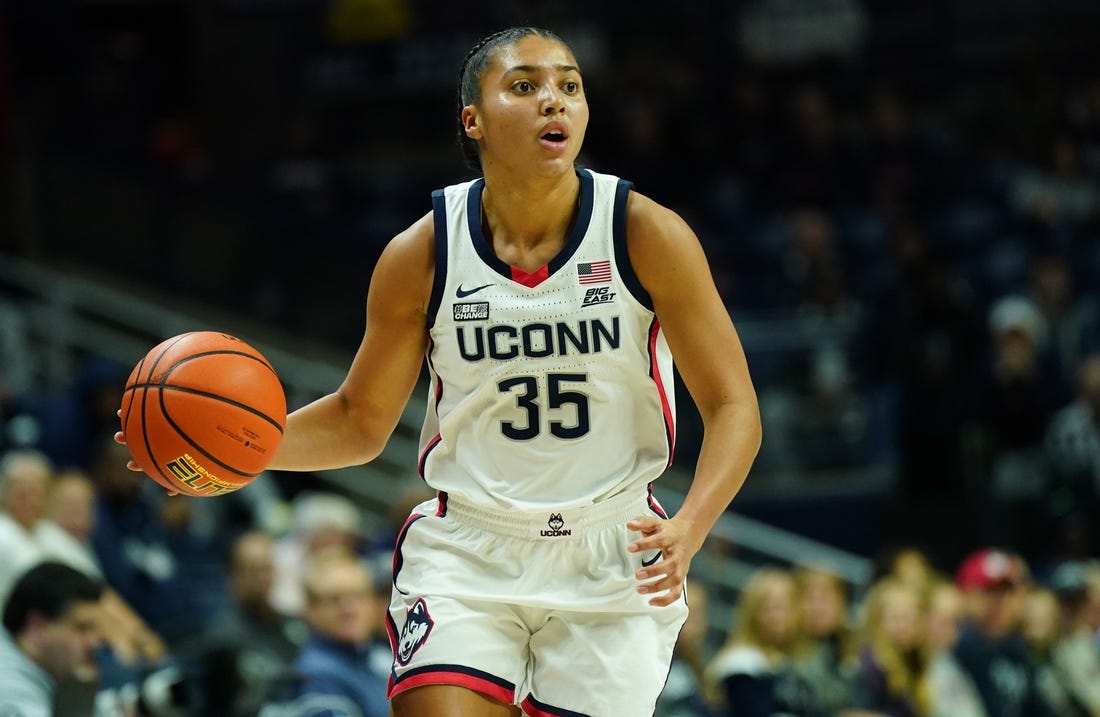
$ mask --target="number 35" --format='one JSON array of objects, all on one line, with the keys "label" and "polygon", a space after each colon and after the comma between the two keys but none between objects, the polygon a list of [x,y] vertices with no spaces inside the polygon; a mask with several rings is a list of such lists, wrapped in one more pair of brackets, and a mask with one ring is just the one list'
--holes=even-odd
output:
[{"label": "number 35", "polygon": [[[546,375],[546,404],[547,412],[560,410],[569,405],[574,406],[576,420],[571,426],[560,420],[548,420],[548,429],[551,435],[563,439],[575,439],[583,436],[590,431],[589,408],[589,397],[580,391],[566,390],[563,383],[587,383],[587,375],[580,373],[552,373]],[[497,384],[500,393],[516,393],[516,406],[526,413],[526,420],[520,425],[511,421],[501,421],[501,431],[507,437],[514,440],[529,440],[537,437],[542,429],[539,398],[541,394],[540,383],[534,375],[507,378]]]}]

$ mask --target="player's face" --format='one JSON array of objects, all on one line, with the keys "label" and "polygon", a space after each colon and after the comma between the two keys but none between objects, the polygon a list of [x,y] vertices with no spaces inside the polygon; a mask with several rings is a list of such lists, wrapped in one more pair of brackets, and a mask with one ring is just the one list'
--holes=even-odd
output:
[{"label": "player's face", "polygon": [[571,171],[582,144],[588,121],[589,113],[580,73],[573,55],[557,41],[529,35],[516,43],[498,48],[481,79],[481,102],[463,109],[463,121],[468,135],[480,142],[482,166],[488,171],[497,166],[536,167],[547,174]]}]

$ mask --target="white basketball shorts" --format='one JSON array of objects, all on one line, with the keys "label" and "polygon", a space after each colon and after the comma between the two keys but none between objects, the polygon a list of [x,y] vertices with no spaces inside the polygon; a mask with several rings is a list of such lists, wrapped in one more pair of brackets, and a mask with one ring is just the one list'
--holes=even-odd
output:
[{"label": "white basketball shorts", "polygon": [[469,688],[506,703],[520,705],[530,717],[569,716],[614,717],[651,715],[668,673],[674,644],[688,612],[685,599],[666,607],[650,606],[647,595],[637,594],[636,569],[660,559],[660,552],[629,553],[626,546],[639,536],[625,527],[632,517],[645,514],[666,515],[647,490],[579,508],[532,513],[491,511],[444,494],[417,507],[399,535],[394,556],[394,582],[387,626],[395,657],[389,696],[426,684],[450,684]]}]

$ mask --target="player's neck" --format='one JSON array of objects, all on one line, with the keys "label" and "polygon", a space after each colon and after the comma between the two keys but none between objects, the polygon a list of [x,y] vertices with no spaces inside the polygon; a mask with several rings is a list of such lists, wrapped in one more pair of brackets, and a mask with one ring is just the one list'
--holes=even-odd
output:
[{"label": "player's neck", "polygon": [[527,182],[493,181],[487,175],[486,185],[481,198],[482,226],[498,254],[503,246],[513,246],[523,249],[529,249],[548,243],[562,244],[575,217],[580,183],[575,173],[571,172],[552,181],[543,180]]}]

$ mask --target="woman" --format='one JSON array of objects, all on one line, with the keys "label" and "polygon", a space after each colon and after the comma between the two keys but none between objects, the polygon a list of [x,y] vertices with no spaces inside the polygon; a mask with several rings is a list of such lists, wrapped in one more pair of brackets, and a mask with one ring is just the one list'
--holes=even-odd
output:
[{"label": "woman", "polygon": [[825,714],[808,682],[793,668],[803,649],[799,588],[792,571],[776,567],[762,567],[755,572],[741,593],[735,608],[734,626],[726,642],[707,667],[708,682],[718,688],[724,699],[724,715],[731,717],[772,717],[779,715],[814,717]]},{"label": "woman", "polygon": [[[487,37],[470,51],[460,73],[460,138],[484,177],[433,193],[433,209],[387,245],[370,280],[365,337],[341,387],[291,414],[272,470],[314,471],[363,463],[377,456],[394,429],[426,359],[432,381],[417,468],[439,497],[417,507],[398,537],[389,624],[396,656],[390,694],[396,717],[470,715],[560,715],[650,714],[667,673],[677,633],[687,614],[681,588],[693,556],[743,482],[760,443],[759,411],[742,349],[697,239],[678,215],[630,189],[630,183],[575,167],[589,119],[579,64],[563,41],[545,29],[515,28]],[[670,463],[675,434],[671,354],[707,426],[692,486],[678,515],[667,519],[648,488]]]}]

